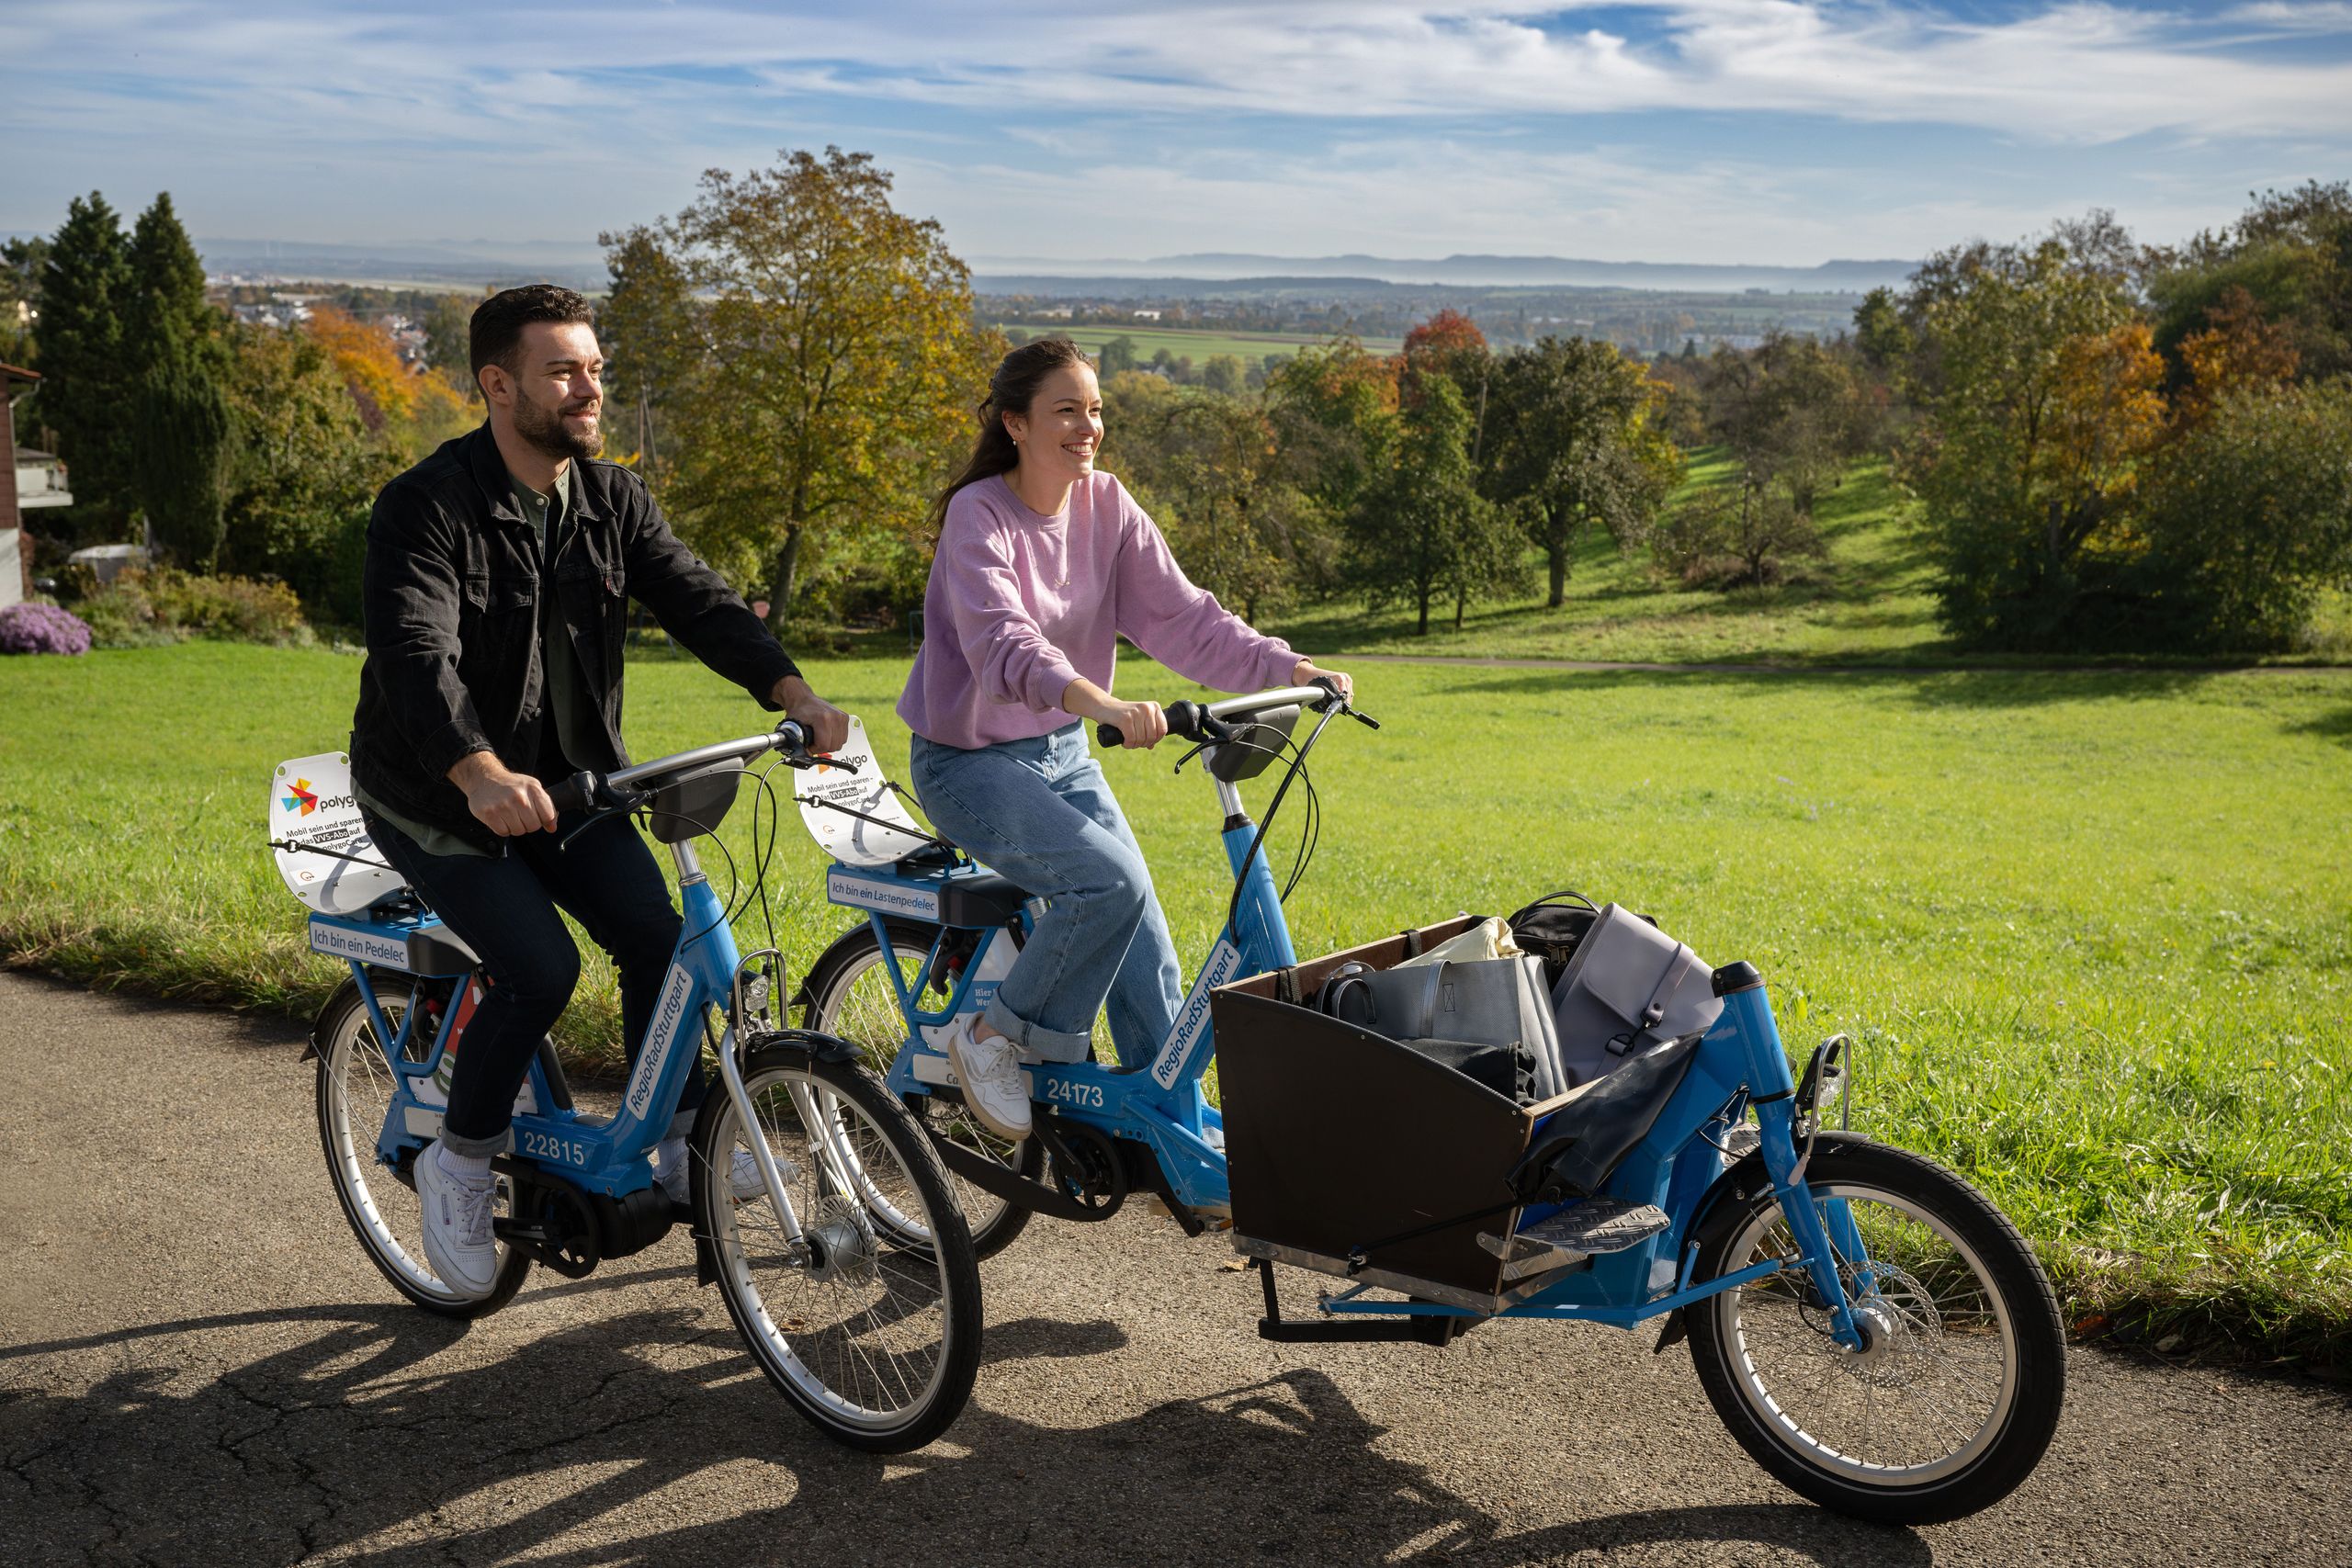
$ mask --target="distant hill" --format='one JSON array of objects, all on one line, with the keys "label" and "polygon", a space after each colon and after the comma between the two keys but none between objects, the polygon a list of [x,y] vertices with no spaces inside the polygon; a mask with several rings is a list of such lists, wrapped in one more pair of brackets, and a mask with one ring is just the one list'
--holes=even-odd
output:
[{"label": "distant hill", "polygon": [[215,273],[257,273],[339,282],[399,280],[470,288],[544,280],[582,289],[603,289],[608,280],[600,250],[592,245],[555,243],[435,240],[369,245],[200,236],[194,242],[208,271]]},{"label": "distant hill", "polygon": [[1242,253],[1200,253],[1134,262],[1112,260],[1060,261],[1043,258],[978,259],[974,264],[980,286],[989,289],[1002,282],[1056,280],[1065,292],[1074,281],[1149,283],[1165,294],[1182,283],[1246,281],[1255,286],[1310,280],[1355,284],[1611,288],[1734,293],[1751,288],[1803,292],[1863,292],[1879,286],[1901,287],[1918,264],[1908,260],[1835,260],[1808,267],[1733,264],[1608,262],[1546,256],[1454,255],[1440,259],[1396,259],[1361,254],[1299,258]]}]

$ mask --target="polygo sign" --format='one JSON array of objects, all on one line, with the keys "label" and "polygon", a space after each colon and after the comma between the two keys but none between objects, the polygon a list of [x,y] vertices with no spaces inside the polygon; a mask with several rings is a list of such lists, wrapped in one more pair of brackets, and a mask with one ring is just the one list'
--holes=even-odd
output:
[{"label": "polygo sign", "polygon": [[[275,852],[277,868],[289,891],[311,909],[332,914],[356,914],[404,885],[399,874],[381,864],[351,788],[348,756],[335,751],[279,763],[271,781],[268,838],[279,846]],[[369,864],[338,857],[357,856]]]}]

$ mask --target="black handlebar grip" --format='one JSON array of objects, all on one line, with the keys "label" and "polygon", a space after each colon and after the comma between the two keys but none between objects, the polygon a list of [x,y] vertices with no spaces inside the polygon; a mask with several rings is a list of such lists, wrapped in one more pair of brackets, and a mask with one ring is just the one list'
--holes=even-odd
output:
[{"label": "black handlebar grip", "polygon": [[559,813],[585,810],[594,797],[597,782],[594,774],[582,771],[550,786],[548,793],[555,808]]},{"label": "black handlebar grip", "polygon": [[[1207,717],[1206,709],[1201,705],[1189,701],[1181,701],[1165,706],[1163,713],[1168,722],[1168,733],[1189,739],[1199,740],[1206,739],[1201,728]],[[1097,741],[1106,749],[1124,747],[1124,730],[1107,723],[1099,723],[1096,729]]]}]

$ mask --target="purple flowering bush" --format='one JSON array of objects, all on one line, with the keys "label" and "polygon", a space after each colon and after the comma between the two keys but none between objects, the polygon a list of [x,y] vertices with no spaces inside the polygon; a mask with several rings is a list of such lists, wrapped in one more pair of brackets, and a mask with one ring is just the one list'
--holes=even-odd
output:
[{"label": "purple flowering bush", "polygon": [[93,640],[90,627],[74,614],[57,605],[26,603],[0,609],[0,652],[80,655],[89,651]]}]

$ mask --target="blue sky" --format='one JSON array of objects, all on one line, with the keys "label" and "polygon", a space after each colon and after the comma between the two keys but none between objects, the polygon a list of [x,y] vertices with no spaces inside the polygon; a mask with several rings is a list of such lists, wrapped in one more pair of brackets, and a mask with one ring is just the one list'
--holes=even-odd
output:
[{"label": "blue sky", "polygon": [[2352,176],[2352,0],[2251,0],[2205,6],[1702,0],[1591,6],[1476,3],[975,5],[817,6],[698,3],[347,6],[265,1],[7,0],[0,7],[0,231],[52,229],[71,195],[96,187],[131,211],[167,188],[196,234],[348,243],[472,240],[592,250],[596,232],[677,209],[705,167],[749,168],[786,147],[867,150],[896,174],[901,207],[939,220],[967,259],[1084,260],[1207,251],[1435,256],[1460,252],[1804,265],[1837,257],[1914,256],[1973,235],[2009,238],[2096,204],[2155,241],[2227,221],[2255,188]]}]

